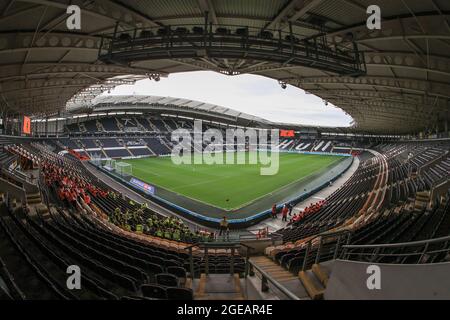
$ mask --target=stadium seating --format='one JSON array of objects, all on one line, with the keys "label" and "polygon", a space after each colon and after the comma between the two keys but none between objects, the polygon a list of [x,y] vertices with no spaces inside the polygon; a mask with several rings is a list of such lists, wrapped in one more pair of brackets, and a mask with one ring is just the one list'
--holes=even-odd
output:
[{"label": "stadium seating", "polygon": [[[165,223],[178,223],[149,208],[120,195],[94,175],[72,154],[57,153],[63,148],[73,149],[82,153],[94,149],[111,158],[162,155],[170,152],[169,140],[165,132],[188,125],[169,119],[132,118],[130,122],[118,117],[99,121],[105,129],[116,126],[121,135],[101,136],[98,123],[92,120],[81,126],[94,135],[68,138],[45,139],[31,143],[14,143],[6,139],[0,159],[3,168],[16,159],[24,157],[36,165],[41,165],[43,194],[51,209],[45,214],[36,209],[11,208],[2,203],[0,215],[0,272],[9,290],[0,292],[0,296],[10,299],[27,298],[50,299],[194,299],[189,277],[198,277],[207,270],[205,257],[198,251],[194,252],[192,275],[188,253],[181,248],[200,241],[209,241],[208,237],[187,227],[176,237],[164,232]],[[407,243],[450,235],[450,193],[438,199],[431,198],[432,190],[450,178],[450,145],[445,143],[387,143],[370,146],[374,154],[361,153],[358,168],[346,182],[324,200],[312,204],[293,221],[275,233],[282,237],[283,244],[267,248],[266,252],[274,261],[294,274],[317,263],[330,260],[342,253],[337,239],[332,237],[318,244],[317,239],[328,233],[348,232],[348,244],[360,245],[398,243]],[[431,244],[436,253],[421,256],[419,247],[396,248],[376,257],[376,262],[402,264],[431,263],[447,261],[449,257],[441,251],[447,244]],[[328,152],[353,153],[361,144],[345,144],[336,140],[286,140],[281,141],[280,148],[289,151]],[[58,191],[65,175],[84,185],[91,203],[79,195],[74,203],[59,197]],[[65,266],[75,263],[83,268],[83,290],[72,292],[60,284],[65,275]],[[218,251],[208,256],[208,272],[213,273],[230,273],[230,251]],[[246,267],[244,258],[237,254],[234,259],[234,272],[243,273]],[[61,174],[47,183],[47,162]],[[148,129],[147,134],[132,135],[126,128]],[[371,258],[360,254],[349,257],[360,261],[375,261]],[[113,213],[120,210],[121,219],[116,220]],[[158,231],[156,226],[161,226],[163,232]],[[127,212],[132,213],[130,221]],[[156,127],[159,135],[154,134]]]},{"label": "stadium seating", "polygon": [[[357,170],[345,184],[325,200],[325,204],[311,214],[303,215],[302,219],[276,232],[283,236],[284,245],[273,248],[267,251],[280,264],[295,274],[303,267],[306,252],[305,239],[330,230],[349,229],[354,231],[349,244],[367,244],[398,243],[425,240],[450,234],[450,229],[444,218],[449,208],[449,193],[445,201],[430,207],[416,207],[418,192],[431,190],[438,183],[450,178],[448,160],[449,146],[445,144],[441,145],[432,145],[392,144],[390,145],[380,145],[374,148],[384,153],[361,163]],[[418,263],[419,256],[404,258],[382,258],[379,262],[394,263]],[[328,252],[323,247],[320,261],[330,260],[336,247],[336,241],[326,244],[332,249]],[[372,204],[370,208],[377,208],[367,213],[369,207],[364,203],[371,199],[370,195],[381,187],[383,191],[380,197],[374,197],[379,205]],[[443,254],[424,257],[434,262],[447,258]],[[384,187],[378,183],[383,172],[387,174]],[[360,220],[361,215],[370,217],[362,224],[353,223]],[[310,258],[317,251],[317,247],[313,247],[309,254]],[[307,261],[306,266],[310,268],[315,261]],[[384,162],[388,168],[379,165]]]},{"label": "stadium seating", "polygon": [[[168,286],[179,284],[186,284],[187,272],[185,268],[189,267],[187,260],[187,254],[164,249],[160,246],[143,246],[125,236],[120,236],[107,230],[101,231],[98,222],[79,212],[79,209],[69,208],[50,211],[50,218],[39,215],[31,217],[25,212],[20,213],[16,212],[7,219],[2,215],[3,222],[11,224],[10,228],[21,228],[27,232],[34,232],[29,237],[35,237],[40,254],[52,255],[52,259],[57,259],[52,253],[57,253],[60,260],[73,259],[91,271],[86,273],[87,281],[91,281],[92,290],[79,297],[84,299],[89,295],[96,298],[112,298],[126,296],[135,296],[138,292],[141,285],[149,283],[153,281]],[[31,154],[36,153],[42,158],[64,167],[70,168],[83,180],[93,182],[88,173],[75,158],[63,157],[53,154],[42,145],[37,144],[21,146]],[[123,209],[137,206],[119,198],[113,199],[106,197],[99,197],[91,194],[94,203],[101,209],[108,211],[119,206]],[[211,256],[210,269],[220,272],[229,272],[229,255],[223,254],[216,259]],[[195,264],[196,276],[204,269],[203,258],[195,257]],[[174,298],[187,295],[184,290],[168,290],[168,296]],[[243,260],[236,256],[237,268],[238,272],[244,272]],[[64,204],[56,198],[54,194],[48,192],[51,201],[58,203],[59,208],[64,208]],[[105,278],[101,283],[106,285],[99,287],[99,282],[94,280],[100,277]],[[35,253],[39,251],[27,243],[23,243]],[[60,298],[75,298],[61,293]],[[147,215],[155,213],[146,208]],[[61,260],[54,263],[62,265]],[[15,219],[19,215],[22,219]],[[60,250],[66,254],[59,254]],[[99,189],[107,186],[101,185]],[[41,261],[47,261],[41,257]],[[113,289],[116,285],[120,286]]]}]

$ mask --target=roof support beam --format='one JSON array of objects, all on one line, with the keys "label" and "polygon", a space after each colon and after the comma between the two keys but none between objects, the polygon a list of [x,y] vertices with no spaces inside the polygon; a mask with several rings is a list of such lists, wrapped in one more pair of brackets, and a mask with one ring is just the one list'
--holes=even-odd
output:
[{"label": "roof support beam", "polygon": [[154,20],[150,17],[136,10],[129,6],[122,3],[120,3],[114,0],[101,0],[101,2],[105,4],[109,4],[119,9],[120,9],[120,11],[129,13],[140,21],[144,23],[148,24],[154,27],[162,26],[163,24]]},{"label": "roof support beam", "polygon": [[0,17],[3,17],[11,7],[15,1],[16,0],[9,0],[8,4],[7,2],[3,9],[0,13]]},{"label": "roof support beam", "polygon": [[316,7],[325,0],[310,0],[308,1],[304,0],[303,2],[303,6],[298,10],[297,10],[293,16],[289,18],[289,21],[294,22],[301,18],[302,17],[310,10],[311,10]]},{"label": "roof support beam", "polygon": [[211,0],[197,0],[198,3],[202,12],[208,12],[209,14],[209,15],[208,19],[214,24],[218,24],[218,21],[215,9]]},{"label": "roof support beam", "polygon": [[285,5],[271,21],[267,23],[263,29],[275,29],[276,26],[285,20],[287,20],[287,15],[288,17],[289,13],[293,11],[295,6],[299,4],[299,3],[304,1],[300,0],[291,0]]},{"label": "roof support beam", "polygon": [[14,18],[14,17],[22,15],[34,10],[41,7],[39,6],[41,5],[34,5],[36,6],[31,6],[22,10],[20,10],[10,14],[11,15],[4,15],[6,14],[5,10],[1,16],[0,14],[0,22],[2,22],[5,20]]},{"label": "roof support beam", "polygon": [[433,82],[415,79],[380,77],[362,77],[358,78],[350,77],[310,77],[298,79],[293,78],[289,79],[281,79],[287,81],[305,86],[312,86],[318,84],[345,85],[363,87],[372,86],[376,88],[388,89],[393,88],[400,90],[422,95],[437,96],[450,99],[450,84],[439,82]]},{"label": "roof support beam", "polygon": [[440,39],[449,39],[450,35],[445,24],[450,15],[437,15],[417,16],[391,19],[389,20],[382,20],[381,30],[369,30],[365,23],[355,27],[346,28],[328,34],[336,43],[340,43],[344,41],[349,33],[353,34],[355,42],[365,42],[388,41],[394,40],[431,38]]},{"label": "roof support beam", "polygon": [[[118,21],[130,27],[130,28],[134,28],[137,21],[127,21],[122,17],[114,18],[112,12],[113,11],[104,13],[100,11],[95,7],[88,9],[82,6],[80,8],[83,13],[92,17],[106,19],[110,20],[114,22]],[[56,8],[60,9],[66,12],[67,8],[70,5],[59,2],[44,0],[15,0],[17,1],[37,4],[38,5]],[[118,6],[122,8],[121,10],[125,10],[129,12],[138,20],[152,26],[157,26],[161,25],[148,18],[136,12],[132,12],[128,9],[127,9],[111,0],[101,0],[112,6]]]}]

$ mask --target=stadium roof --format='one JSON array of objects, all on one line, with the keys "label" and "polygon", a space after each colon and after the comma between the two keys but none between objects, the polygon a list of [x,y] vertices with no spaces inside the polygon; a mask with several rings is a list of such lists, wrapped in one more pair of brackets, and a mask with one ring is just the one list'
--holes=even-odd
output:
[{"label": "stadium roof", "polygon": [[94,116],[100,115],[104,115],[108,113],[116,114],[120,112],[131,113],[137,112],[162,115],[178,116],[217,122],[245,127],[250,127],[266,129],[271,129],[275,128],[296,130],[302,133],[333,133],[348,134],[353,132],[352,128],[348,127],[329,127],[289,123],[275,122],[226,107],[204,102],[182,98],[169,97],[145,95],[100,95],[88,102],[71,103],[67,113],[75,117],[81,114],[86,114]]},{"label": "stadium roof", "polygon": [[[262,0],[144,0],[88,0],[84,1],[8,0],[0,2],[0,105],[12,112],[35,114],[48,114],[64,108],[67,101],[77,93],[75,100],[96,95],[119,84],[129,83],[153,74],[164,76],[171,73],[199,70],[212,70],[224,73],[224,65],[239,72],[264,75],[302,88],[343,109],[355,119],[358,131],[378,133],[406,133],[424,130],[434,130],[437,124],[448,120],[450,116],[450,2],[446,0]],[[359,77],[341,76],[315,68],[268,61],[237,60],[210,58],[206,55],[193,58],[140,61],[122,65],[101,63],[98,58],[101,35],[113,31],[118,20],[124,29],[181,25],[204,24],[204,11],[209,11],[209,20],[218,25],[235,25],[286,31],[291,21],[294,33],[306,39],[323,33],[331,45],[346,44],[351,36],[364,54],[368,74]],[[81,30],[71,31],[66,28],[66,10],[69,3],[78,5],[82,8]],[[370,31],[366,26],[367,6],[375,4],[381,7],[382,29]]]},{"label": "stadium roof", "polygon": [[[208,103],[181,98],[141,95],[110,95],[108,96],[100,96],[92,100],[92,104],[89,107],[91,112],[103,112],[120,110],[125,111],[129,110],[149,112],[154,111],[161,113],[165,112],[188,116],[200,115],[204,118],[210,116],[211,119],[216,119],[227,120],[245,126],[255,125],[271,127],[273,123],[265,119],[241,112],[225,107]],[[77,107],[72,107],[71,110],[76,113],[76,110],[85,111],[87,105],[81,104]]]}]

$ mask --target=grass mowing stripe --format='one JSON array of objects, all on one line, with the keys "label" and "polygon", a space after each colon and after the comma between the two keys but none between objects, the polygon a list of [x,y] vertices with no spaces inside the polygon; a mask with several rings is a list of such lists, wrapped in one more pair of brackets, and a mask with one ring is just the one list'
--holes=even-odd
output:
[{"label": "grass mowing stripe", "polygon": [[227,210],[240,207],[310,175],[322,170],[342,157],[322,155],[280,153],[280,166],[278,174],[271,176],[260,176],[261,165],[239,164],[221,164],[209,165],[205,164],[179,165],[173,164],[170,157],[133,159],[123,161],[133,165],[133,175],[142,180],[154,185],[159,186],[190,198]]}]

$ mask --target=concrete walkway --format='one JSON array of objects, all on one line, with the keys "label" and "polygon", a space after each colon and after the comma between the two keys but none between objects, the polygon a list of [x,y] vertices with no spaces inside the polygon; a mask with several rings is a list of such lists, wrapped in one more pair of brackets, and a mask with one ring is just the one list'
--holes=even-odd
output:
[{"label": "concrete walkway", "polygon": [[[360,162],[359,157],[355,157],[353,162],[349,169],[330,186],[324,188],[316,193],[312,196],[297,204],[293,209],[292,214],[297,213],[301,211],[311,204],[324,199],[328,197],[345,183],[354,173],[357,169]],[[254,226],[251,227],[252,232],[255,233],[260,229],[268,227],[269,232],[274,232],[279,229],[284,228],[287,224],[287,222],[282,222],[280,214],[279,214],[277,219],[267,219]]]}]

